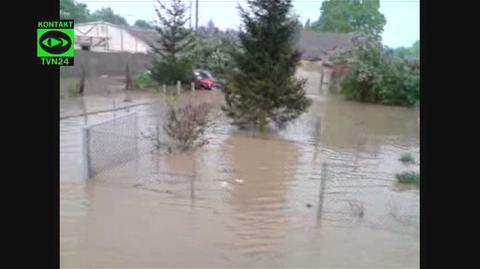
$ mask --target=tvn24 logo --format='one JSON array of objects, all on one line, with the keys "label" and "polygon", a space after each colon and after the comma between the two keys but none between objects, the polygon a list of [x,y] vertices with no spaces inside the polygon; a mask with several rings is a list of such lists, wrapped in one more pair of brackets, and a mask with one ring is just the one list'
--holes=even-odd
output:
[{"label": "tvn24 logo", "polygon": [[74,24],[73,20],[57,20],[53,21],[39,21],[37,27],[37,56],[41,61],[42,65],[70,66],[74,65]]}]

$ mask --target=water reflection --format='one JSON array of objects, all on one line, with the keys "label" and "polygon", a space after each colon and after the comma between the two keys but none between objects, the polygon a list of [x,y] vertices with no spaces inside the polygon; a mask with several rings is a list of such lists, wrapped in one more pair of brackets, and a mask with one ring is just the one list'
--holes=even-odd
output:
[{"label": "water reflection", "polygon": [[268,139],[261,139],[253,137],[238,136],[227,139],[225,146],[225,154],[233,170],[231,182],[232,186],[230,203],[234,211],[234,215],[230,221],[230,227],[236,236],[236,246],[248,253],[262,253],[272,251],[285,235],[288,227],[289,218],[286,206],[286,196],[289,186],[294,178],[294,171],[298,156],[298,149],[294,144]]},{"label": "water reflection", "polygon": [[[76,267],[208,267],[246,266],[329,267],[415,267],[418,262],[418,189],[397,190],[394,174],[406,168],[397,160],[404,151],[411,151],[418,156],[418,110],[348,102],[337,96],[320,95],[315,85],[319,81],[314,77],[307,90],[314,101],[308,112],[284,131],[260,137],[252,137],[234,130],[223,117],[215,117],[215,127],[207,133],[212,142],[196,154],[194,159],[186,155],[145,155],[139,160],[138,167],[133,163],[101,174],[84,187],[66,183],[79,164],[80,148],[80,128],[86,123],[82,117],[61,120],[61,160],[62,164],[61,229],[62,265]],[[134,108],[140,115],[140,129],[145,130],[154,126],[163,108],[160,104]],[[86,96],[84,100],[87,110],[103,109],[111,106],[111,98]],[[88,123],[92,124],[114,117],[113,113],[89,115]],[[196,97],[214,102],[222,97],[199,91]],[[79,107],[64,104],[63,112],[78,113]],[[360,217],[356,203],[363,206],[364,214]],[[312,71],[301,71],[308,76],[318,76]],[[323,164],[328,172],[324,179]]]},{"label": "water reflection", "polygon": [[393,137],[400,142],[411,144],[418,144],[418,140],[411,138],[417,138],[419,133],[416,115],[418,114],[418,110],[412,108],[392,107],[344,101],[342,96],[333,95],[329,97],[329,102],[322,103],[324,130],[322,140],[328,146],[336,148],[355,148],[359,146],[364,146],[364,149],[374,152],[379,150],[379,144],[383,143],[382,139]]}]

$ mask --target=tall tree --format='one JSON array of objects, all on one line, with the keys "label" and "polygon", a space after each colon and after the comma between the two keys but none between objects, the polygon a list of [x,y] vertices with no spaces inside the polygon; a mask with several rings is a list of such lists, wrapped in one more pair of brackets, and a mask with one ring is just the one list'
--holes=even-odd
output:
[{"label": "tall tree", "polygon": [[186,82],[190,80],[191,76],[191,64],[188,57],[190,52],[194,45],[194,38],[191,30],[185,27],[186,22],[190,19],[185,17],[187,8],[181,0],[172,0],[168,7],[157,0],[159,7],[155,8],[158,18],[158,24],[155,28],[159,35],[158,45],[153,45],[153,50],[156,56],[150,69],[151,73],[153,79],[160,83],[172,84],[178,81]]},{"label": "tall tree", "polygon": [[119,15],[114,13],[112,9],[109,7],[107,8],[103,8],[92,13],[90,20],[94,21],[99,20],[109,22],[113,24],[120,25],[128,25],[128,23],[126,19]]},{"label": "tall tree", "polygon": [[311,21],[309,20],[311,19],[307,19],[306,23],[305,24],[305,28],[310,28]]},{"label": "tall tree", "polygon": [[60,18],[63,19],[72,19],[76,21],[74,22],[85,22],[89,20],[90,14],[86,4],[80,3],[75,2],[77,1],[71,0],[60,0]]},{"label": "tall tree", "polygon": [[139,19],[141,20],[136,20],[133,26],[144,29],[151,30],[149,29],[154,29],[154,26],[148,22],[144,20]]},{"label": "tall tree", "polygon": [[310,30],[318,31],[337,32],[341,32],[345,33],[352,32],[361,32],[372,35],[379,36],[383,31],[384,26],[386,22],[385,16],[379,11],[380,5],[380,0],[327,0],[322,3],[321,10],[321,15],[317,21],[311,23]]},{"label": "tall tree", "polygon": [[215,27],[215,25],[212,19],[210,19],[207,24],[207,27],[210,29],[214,29]]},{"label": "tall tree", "polygon": [[207,28],[210,33],[217,33],[219,30],[215,25],[213,21],[211,19],[208,21]]},{"label": "tall tree", "polygon": [[420,52],[419,41],[417,41],[410,47],[402,47],[396,48],[394,52],[395,54],[396,55],[402,58],[417,58],[417,60],[420,56]]},{"label": "tall tree", "polygon": [[233,123],[241,127],[252,127],[263,131],[270,121],[280,128],[301,115],[309,106],[311,102],[306,96],[304,88],[305,81],[296,79],[295,72],[300,56],[299,52],[295,50],[295,33],[298,23],[297,19],[288,14],[292,6],[291,0],[248,0],[250,12],[239,7],[241,17],[244,24],[244,30],[239,35],[242,50],[233,55],[237,68],[233,73],[230,81],[225,90],[225,96],[226,104],[223,109],[229,117],[233,119]]}]

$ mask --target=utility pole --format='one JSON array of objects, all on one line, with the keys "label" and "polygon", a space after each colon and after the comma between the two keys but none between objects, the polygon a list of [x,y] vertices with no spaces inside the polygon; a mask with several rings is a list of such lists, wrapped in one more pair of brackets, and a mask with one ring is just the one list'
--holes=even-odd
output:
[{"label": "utility pole", "polygon": [[192,28],[192,0],[190,0],[190,6],[189,4],[190,13],[189,26],[191,30]]},{"label": "utility pole", "polygon": [[196,14],[195,19],[196,17],[195,27],[195,31],[198,32],[198,10],[199,0],[196,0]]}]

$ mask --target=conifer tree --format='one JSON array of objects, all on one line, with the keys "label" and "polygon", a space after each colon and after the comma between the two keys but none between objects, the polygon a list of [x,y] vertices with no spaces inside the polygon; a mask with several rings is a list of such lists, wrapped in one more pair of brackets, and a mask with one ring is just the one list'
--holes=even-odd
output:
[{"label": "conifer tree", "polygon": [[262,131],[270,122],[280,128],[285,127],[287,123],[299,117],[309,106],[311,102],[306,96],[304,88],[305,81],[295,78],[296,68],[300,58],[300,54],[295,48],[295,34],[298,22],[296,18],[290,15],[291,0],[249,0],[250,13],[239,6],[240,13],[244,26],[239,36],[242,49],[233,55],[237,67],[232,74],[230,81],[225,90],[225,96],[226,104],[223,109],[229,117],[233,119],[233,123],[241,127],[254,128]]},{"label": "conifer tree", "polygon": [[158,24],[155,28],[159,35],[158,44],[152,44],[155,55],[156,56],[150,69],[152,78],[162,84],[175,84],[176,81],[189,82],[192,74],[191,64],[188,59],[188,55],[194,45],[194,39],[192,31],[184,26],[190,18],[186,18],[187,6],[180,0],[172,0],[168,6],[157,0],[159,7],[155,9],[158,17]]}]

